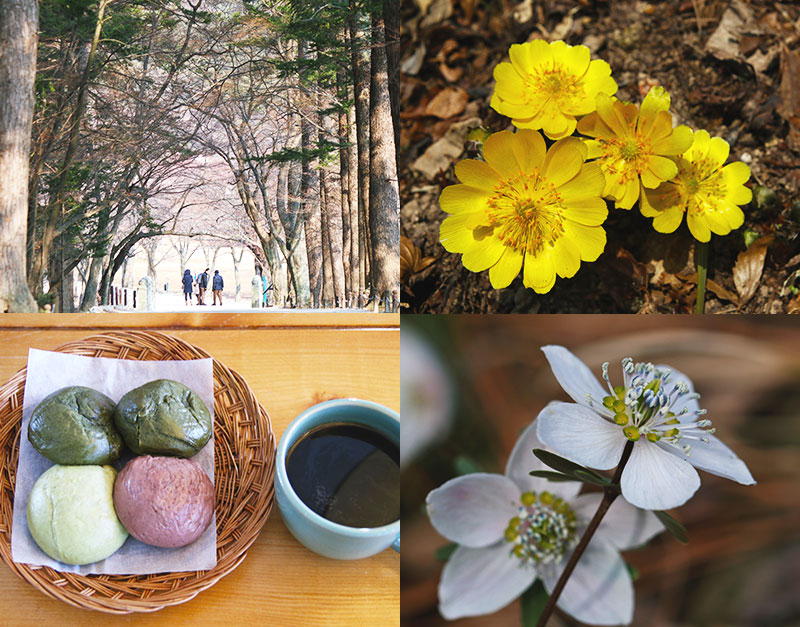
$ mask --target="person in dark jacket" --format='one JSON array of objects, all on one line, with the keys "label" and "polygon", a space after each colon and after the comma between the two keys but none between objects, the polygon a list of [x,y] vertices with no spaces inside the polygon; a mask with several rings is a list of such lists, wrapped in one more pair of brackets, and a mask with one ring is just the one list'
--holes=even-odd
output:
[{"label": "person in dark jacket", "polygon": [[216,304],[218,298],[220,306],[222,306],[222,292],[224,285],[223,279],[218,270],[215,270],[214,275],[212,281],[212,285],[213,301],[212,306]]},{"label": "person in dark jacket", "polygon": [[204,299],[206,290],[208,286],[209,276],[208,277],[209,268],[206,268],[204,272],[199,275],[197,280],[198,292],[197,298],[198,300],[198,305],[205,305]]},{"label": "person in dark jacket", "polygon": [[193,291],[193,278],[189,269],[186,269],[184,274],[182,278],[183,290],[185,299],[185,303],[187,306],[191,304],[191,299]]}]

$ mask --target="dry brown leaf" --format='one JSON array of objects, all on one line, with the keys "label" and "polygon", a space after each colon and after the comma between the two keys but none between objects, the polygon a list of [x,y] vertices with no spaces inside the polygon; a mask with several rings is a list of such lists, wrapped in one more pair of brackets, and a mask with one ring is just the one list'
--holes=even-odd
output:
[{"label": "dry brown leaf", "polygon": [[745,304],[752,298],[756,291],[762,275],[768,246],[774,240],[772,235],[761,237],[754,242],[744,251],[739,254],[733,269],[733,278],[739,298],[740,306]]},{"label": "dry brown leaf", "polygon": [[466,91],[457,87],[447,87],[438,93],[428,104],[426,108],[426,114],[431,115],[443,119],[447,119],[455,116],[463,112],[467,104],[469,97]]},{"label": "dry brown leaf", "polygon": [[432,257],[423,257],[420,249],[410,239],[402,235],[400,247],[401,271],[401,280],[405,282],[411,276],[429,267],[436,259]]},{"label": "dry brown leaf", "polygon": [[[707,279],[706,284],[706,289],[721,299],[726,300],[738,306],[740,301],[740,297],[734,293],[712,280]],[[697,273],[695,272],[689,275],[680,277],[689,283],[697,285]]]},{"label": "dry brown leaf", "polygon": [[782,46],[780,61],[781,70],[780,97],[781,102],[777,109],[778,113],[789,122],[789,129],[788,142],[791,149],[800,150],[800,53],[789,50],[786,46]]}]

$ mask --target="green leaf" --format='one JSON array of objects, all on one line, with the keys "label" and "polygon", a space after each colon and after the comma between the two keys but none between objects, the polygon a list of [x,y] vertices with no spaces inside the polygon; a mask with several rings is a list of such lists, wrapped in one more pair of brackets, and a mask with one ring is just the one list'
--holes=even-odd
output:
[{"label": "green leaf", "polygon": [[547,480],[557,482],[574,482],[575,478],[571,476],[556,472],[544,470],[530,471],[529,475],[536,477],[547,479]]},{"label": "green leaf", "polygon": [[572,462],[554,453],[540,449],[533,449],[533,453],[546,465],[562,473],[569,475],[574,475],[576,470],[580,469],[587,470],[582,466]]},{"label": "green leaf", "polygon": [[609,478],[592,471],[583,469],[577,469],[574,474],[583,481],[595,485],[603,487],[611,486],[613,482]]},{"label": "green leaf", "polygon": [[537,579],[523,594],[521,598],[522,624],[523,627],[535,627],[548,600],[548,595],[544,588],[541,580]]},{"label": "green leaf", "polygon": [[460,476],[481,472],[483,471],[480,465],[472,458],[461,454],[460,456],[456,457],[453,463],[456,474]]},{"label": "green leaf", "polygon": [[435,553],[435,557],[438,561],[443,562],[448,561],[454,552],[458,548],[458,544],[454,543],[451,543],[440,547],[436,549]]},{"label": "green leaf", "polygon": [[688,539],[685,527],[681,523],[665,512],[653,510],[653,514],[658,518],[669,532],[678,540],[683,543],[688,543]]}]

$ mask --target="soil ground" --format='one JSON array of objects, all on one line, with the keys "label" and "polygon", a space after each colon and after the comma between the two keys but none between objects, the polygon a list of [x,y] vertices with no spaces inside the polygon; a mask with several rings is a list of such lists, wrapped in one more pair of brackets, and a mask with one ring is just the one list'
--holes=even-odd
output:
[{"label": "soil ground", "polygon": [[462,267],[460,255],[448,253],[439,243],[439,225],[445,216],[436,203],[443,187],[457,182],[452,169],[456,161],[479,154],[476,145],[466,140],[468,130],[480,125],[494,132],[510,128],[510,121],[489,108],[495,64],[507,59],[509,45],[539,38],[587,45],[595,58],[606,59],[619,86],[618,98],[639,103],[652,85],[661,84],[671,93],[674,121],[725,139],[731,144],[730,160],[744,160],[750,167],[754,200],[745,208],[745,225],[725,237],[712,236],[706,313],[800,313],[800,200],[797,194],[800,184],[800,8],[795,3],[695,1],[546,2],[495,0],[419,0],[403,4],[400,155],[401,231],[409,254],[416,254],[416,264],[403,268],[404,313],[689,313],[696,299],[694,241],[684,223],[674,234],[659,235],[639,212],[609,209],[607,247],[596,263],[583,263],[574,279],[560,279],[546,296],[525,288],[520,275],[507,289],[493,290],[486,272],[474,274]]}]

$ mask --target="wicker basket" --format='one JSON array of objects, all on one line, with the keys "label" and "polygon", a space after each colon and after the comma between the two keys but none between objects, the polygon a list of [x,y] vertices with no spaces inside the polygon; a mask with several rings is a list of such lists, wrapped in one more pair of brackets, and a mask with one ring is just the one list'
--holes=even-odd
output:
[{"label": "wicker basket", "polygon": [[[242,377],[215,360],[213,364],[214,394],[215,481],[217,538],[217,565],[211,570],[134,576],[118,575],[85,575],[57,572],[48,567],[19,564],[12,561],[10,540],[15,479],[26,370],[22,370],[0,388],[0,556],[16,574],[49,596],[77,607],[115,614],[153,611],[190,600],[238,566],[263,526],[272,507],[275,441],[269,418]],[[161,333],[148,331],[107,332],[61,346],[56,351],[87,356],[142,360],[173,360],[207,358],[207,353],[178,339]]]}]

